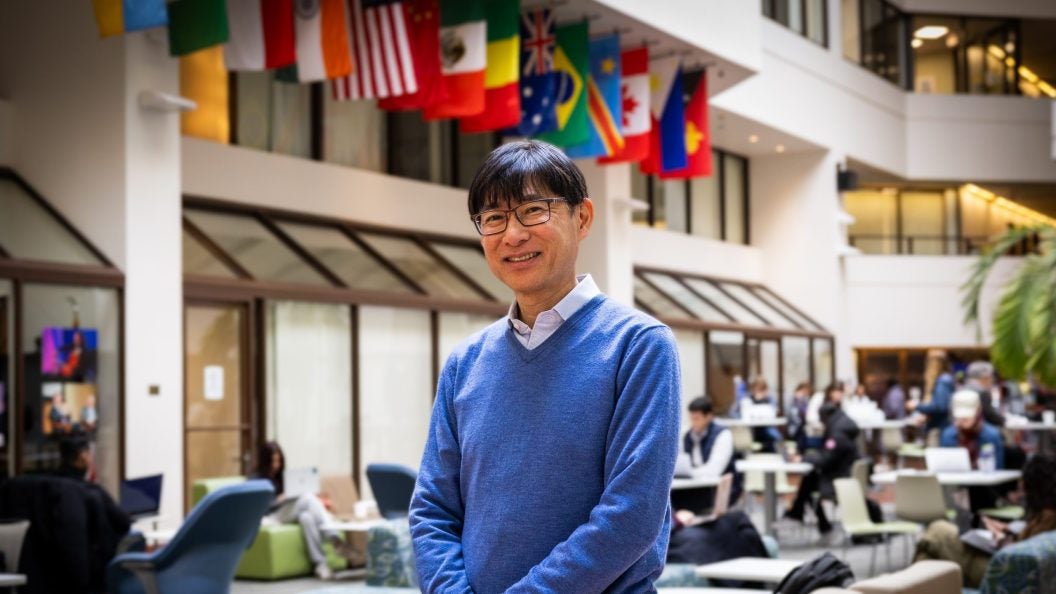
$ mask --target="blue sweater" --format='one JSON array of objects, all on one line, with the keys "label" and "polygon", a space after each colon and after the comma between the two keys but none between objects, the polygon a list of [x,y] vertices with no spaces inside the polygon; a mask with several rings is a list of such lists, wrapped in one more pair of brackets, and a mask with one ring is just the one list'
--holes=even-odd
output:
[{"label": "blue sweater", "polygon": [[409,515],[422,592],[553,592],[563,594],[595,592],[650,592],[664,565],[670,528],[669,490],[678,449],[680,414],[680,375],[674,336],[666,326],[601,294],[582,307],[540,346],[529,352],[514,337],[506,319],[500,320],[460,345],[449,358],[441,374],[428,438]]},{"label": "blue sweater", "polygon": [[916,408],[917,412],[927,415],[925,432],[935,429],[945,430],[950,424],[950,414],[949,409],[952,396],[955,390],[955,383],[953,377],[948,373],[943,372],[937,379],[933,388],[931,402],[923,403]]},{"label": "blue sweater", "polygon": [[[978,451],[981,451],[984,445],[988,444],[993,445],[996,465],[995,469],[1004,469],[1004,447],[1002,435],[999,429],[985,422],[984,422],[980,431],[978,439]],[[940,438],[940,447],[960,447],[956,425],[951,424],[942,431]]]}]

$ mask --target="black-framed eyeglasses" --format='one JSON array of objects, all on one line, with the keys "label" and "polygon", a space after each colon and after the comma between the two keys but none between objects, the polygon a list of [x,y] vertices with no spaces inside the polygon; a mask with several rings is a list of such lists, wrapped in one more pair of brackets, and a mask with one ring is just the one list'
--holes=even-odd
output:
[{"label": "black-framed eyeglasses", "polygon": [[479,233],[483,236],[494,235],[504,232],[507,227],[510,213],[514,214],[521,225],[527,227],[543,224],[549,221],[551,217],[551,205],[555,202],[565,202],[566,198],[554,197],[548,198],[536,199],[524,202],[512,209],[492,209],[480,212],[471,217]]}]

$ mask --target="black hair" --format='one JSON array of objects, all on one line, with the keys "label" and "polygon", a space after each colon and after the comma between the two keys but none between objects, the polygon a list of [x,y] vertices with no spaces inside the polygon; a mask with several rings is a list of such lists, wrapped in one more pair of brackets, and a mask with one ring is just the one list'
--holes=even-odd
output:
[{"label": "black hair", "polygon": [[536,140],[521,140],[502,145],[491,152],[477,171],[469,189],[467,206],[471,216],[488,209],[497,207],[501,202],[509,200],[514,206],[521,201],[529,187],[543,197],[560,197],[566,200],[570,208],[577,206],[587,197],[586,182],[582,173],[569,157],[555,146]]},{"label": "black hair", "polygon": [[[277,441],[269,441],[261,444],[258,452],[256,477],[271,480],[276,493],[281,495],[284,491],[285,454]],[[280,456],[281,465],[277,471],[272,469],[272,458],[276,453]]]},{"label": "black hair", "polygon": [[1038,452],[1023,467],[1022,476],[1025,498],[1025,512],[1028,519],[1045,510],[1056,510],[1056,454],[1049,452]]},{"label": "black hair", "polygon": [[89,449],[90,444],[86,437],[75,433],[75,434],[69,437],[62,439],[59,444],[60,462],[63,466],[74,466],[83,451]]},{"label": "black hair", "polygon": [[831,384],[826,387],[824,394],[824,403],[832,402],[830,396],[833,392],[845,390],[845,384],[841,381],[837,380]]},{"label": "black hair", "polygon": [[711,400],[707,395],[697,397],[691,401],[688,407],[689,412],[697,412],[703,414],[713,414],[713,404]]}]

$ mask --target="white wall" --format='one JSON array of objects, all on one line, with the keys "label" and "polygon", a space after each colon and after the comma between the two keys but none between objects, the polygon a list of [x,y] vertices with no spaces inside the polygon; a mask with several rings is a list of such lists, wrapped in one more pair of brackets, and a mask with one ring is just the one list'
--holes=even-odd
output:
[{"label": "white wall", "polygon": [[[964,312],[961,306],[963,295],[960,288],[969,276],[969,271],[976,258],[951,256],[874,256],[845,257],[846,276],[847,342],[852,348],[875,347],[971,347],[988,345],[991,339],[990,324],[984,322],[982,340],[977,338],[976,327],[963,324]],[[1020,263],[1020,258],[1006,258],[999,261],[985,286],[982,298],[982,320],[990,320],[1002,287]]]},{"label": "white wall", "polygon": [[908,94],[906,102],[907,131],[906,176],[912,179],[1039,182],[1056,181],[1056,163],[1050,155],[1050,139],[1052,127],[1052,101],[1012,96],[955,96]]},{"label": "white wall", "polygon": [[630,166],[626,164],[612,165],[600,165],[594,160],[578,160],[577,164],[583,172],[587,183],[588,191],[594,205],[595,217],[590,234],[581,244],[577,267],[577,273],[590,273],[602,291],[610,297],[627,305],[633,305],[633,291],[632,270],[629,264],[632,254],[631,239],[632,227],[630,210],[624,199],[630,196]]},{"label": "white wall", "polygon": [[748,282],[764,282],[762,254],[758,248],[719,241],[676,232],[655,229],[643,226],[633,226],[630,233],[632,260],[635,266],[651,267]]}]

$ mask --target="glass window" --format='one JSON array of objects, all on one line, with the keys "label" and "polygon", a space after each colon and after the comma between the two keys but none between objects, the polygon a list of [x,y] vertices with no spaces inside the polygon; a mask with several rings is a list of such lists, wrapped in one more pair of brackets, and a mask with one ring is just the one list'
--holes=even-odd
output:
[{"label": "glass window", "polygon": [[824,330],[817,325],[813,323],[803,315],[799,314],[796,310],[786,304],[766,288],[756,288],[754,292],[757,296],[768,304],[773,309],[784,314],[786,318],[789,318],[797,323],[801,328],[811,330]]},{"label": "glass window", "polygon": [[461,270],[492,295],[496,300],[507,303],[512,303],[514,296],[510,288],[492,274],[481,250],[475,247],[435,242],[429,244],[445,258]]},{"label": "glass window", "polygon": [[215,256],[200,242],[184,229],[182,235],[183,274],[190,274],[214,276],[219,276],[227,278],[237,278],[237,275]]},{"label": "glass window", "polygon": [[746,186],[747,164],[745,159],[724,153],[723,158],[723,189],[725,204],[725,240],[733,243],[746,244],[747,240],[746,233],[747,223],[745,218],[747,213],[747,190]]},{"label": "glass window", "polygon": [[359,308],[358,324],[359,342],[361,455],[363,499],[372,498],[365,475],[365,466],[377,462],[401,464],[416,469],[420,464],[428,431],[434,392],[430,312],[411,309],[363,306]]},{"label": "glass window", "polygon": [[813,338],[813,347],[814,383],[820,386],[827,385],[835,380],[833,363],[832,340],[825,338]]},{"label": "glass window", "polygon": [[256,279],[322,285],[330,285],[327,281],[255,219],[249,216],[190,209],[185,209],[183,214]]},{"label": "glass window", "polygon": [[654,221],[654,226],[672,231],[683,232],[688,232],[686,213],[687,205],[687,183],[683,180],[660,180],[658,184],[660,189],[655,203],[656,209]]},{"label": "glass window", "polygon": [[806,27],[805,32],[806,37],[823,46],[827,46],[826,15],[826,4],[827,0],[807,0],[804,4],[806,9],[805,22]]},{"label": "glass window", "polygon": [[728,323],[732,321],[728,316],[716,309],[670,275],[652,272],[647,272],[642,274],[667,295],[691,311],[700,319],[713,322]]},{"label": "glass window", "polygon": [[324,89],[323,116],[323,160],[332,163],[380,172],[386,171],[385,155],[386,121],[386,112],[378,108],[375,101],[354,100],[344,101],[335,100],[328,86]]},{"label": "glass window", "polygon": [[[631,193],[633,198],[647,202],[651,199],[649,190],[650,180],[649,176],[642,174],[639,167],[630,166],[631,174]],[[632,211],[632,223],[642,225],[649,225],[649,210],[640,210],[636,209]]]},{"label": "glass window", "polygon": [[762,318],[765,323],[769,325],[788,327],[788,322],[782,316],[774,315],[775,313],[753,293],[743,286],[738,284],[725,282],[719,283],[721,287],[729,293],[757,316]]},{"label": "glass window", "polygon": [[669,298],[655,289],[638,276],[634,275],[634,296],[635,300],[641,303],[651,312],[658,317],[678,319],[692,319],[690,315]]},{"label": "glass window", "polygon": [[[424,121],[420,111],[388,112],[388,147],[389,173],[397,176],[440,184],[450,185],[452,182],[450,173],[451,165],[451,127],[449,123],[438,121]],[[420,147],[425,150],[406,150],[406,147]]]},{"label": "glass window", "polygon": [[465,283],[412,240],[406,238],[365,232],[357,232],[358,236],[419,285],[429,295],[478,300],[483,298],[479,293]]},{"label": "glass window", "polygon": [[897,190],[861,190],[844,193],[845,210],[856,220],[848,228],[850,243],[866,254],[897,254],[898,215],[897,204]]},{"label": "glass window", "polygon": [[706,394],[705,375],[704,332],[672,328],[676,340],[681,372],[682,399],[681,414],[681,432],[686,432],[689,428],[688,404],[695,398]]},{"label": "glass window", "polygon": [[944,253],[945,241],[945,216],[944,197],[942,192],[923,192],[905,191],[900,194],[902,230],[905,245],[902,253],[935,255]]},{"label": "glass window", "polygon": [[860,24],[859,6],[860,0],[841,0],[842,30],[842,45],[844,57],[856,63],[861,63],[861,47]]},{"label": "glass window", "polygon": [[[718,173],[705,177],[692,178],[689,182],[691,201],[691,222],[690,227],[692,234],[699,236],[718,240],[722,240],[722,221],[721,196]],[[715,164],[721,164],[719,155],[713,151],[712,159]]]},{"label": "glass window", "polygon": [[267,439],[278,441],[283,447],[288,468],[318,467],[321,475],[352,475],[352,451],[355,430],[352,420],[352,385],[351,318],[349,306],[286,301],[267,302],[266,343]]},{"label": "glass window", "polygon": [[22,458],[23,469],[27,472],[51,471],[59,467],[59,443],[63,436],[83,429],[94,444],[93,455],[99,483],[111,493],[117,493],[120,479],[120,385],[120,314],[118,290],[58,285],[40,285],[28,283],[23,286],[22,320],[24,330],[22,340],[23,361],[19,370],[24,386],[24,409],[19,416],[31,421],[25,425]]},{"label": "glass window", "polygon": [[783,408],[787,415],[791,407],[796,386],[802,382],[810,382],[811,375],[810,362],[810,346],[808,337],[782,336],[781,341],[782,374],[783,380],[783,392],[782,396]]},{"label": "glass window", "polygon": [[267,151],[271,150],[270,132],[272,76],[270,72],[236,72],[236,122],[233,141],[241,146]]},{"label": "glass window", "polygon": [[238,145],[307,158],[311,158],[311,85],[287,83],[275,80],[272,72],[237,72],[236,77],[236,98],[237,122],[235,130],[235,141]]},{"label": "glass window", "polygon": [[[759,377],[767,383],[768,394],[774,397],[775,405],[780,406],[781,378],[778,372],[780,366],[778,341],[771,339],[762,339],[754,337],[747,337],[747,353],[749,370],[747,376],[748,381],[753,381]],[[787,414],[787,409],[779,408],[780,414]]]},{"label": "glass window", "polygon": [[310,252],[350,288],[405,293],[413,293],[415,291],[337,228],[285,222],[278,222],[279,226],[296,241]]},{"label": "glass window", "polygon": [[717,412],[721,414],[727,413],[730,407],[734,404],[737,390],[737,382],[745,382],[744,349],[744,335],[738,332],[712,331],[708,333],[708,351],[709,355],[707,377],[708,391],[713,400]]},{"label": "glass window", "polygon": [[734,321],[741,324],[760,325],[761,320],[716,287],[712,282],[697,278],[685,278],[686,282],[696,291],[702,295],[726,313],[733,317]]},{"label": "glass window", "polygon": [[0,244],[13,258],[75,264],[89,264],[100,265],[101,263],[84,244],[66,229],[14,180],[0,178],[0,231]]},{"label": "glass window", "polygon": [[[490,152],[499,146],[496,135],[492,133],[486,133],[466,134],[458,133],[458,154],[455,186],[468,189],[478,169]],[[454,122],[450,122],[452,129],[454,129]]]},{"label": "glass window", "polygon": [[903,88],[906,68],[906,48],[904,44],[904,20],[902,13],[884,0],[862,0],[861,18],[864,35],[862,42],[862,65],[877,74],[895,84]]},{"label": "glass window", "polygon": [[487,327],[496,321],[497,316],[457,312],[439,312],[438,361],[438,369],[442,370],[449,356],[459,344],[473,334]]}]

